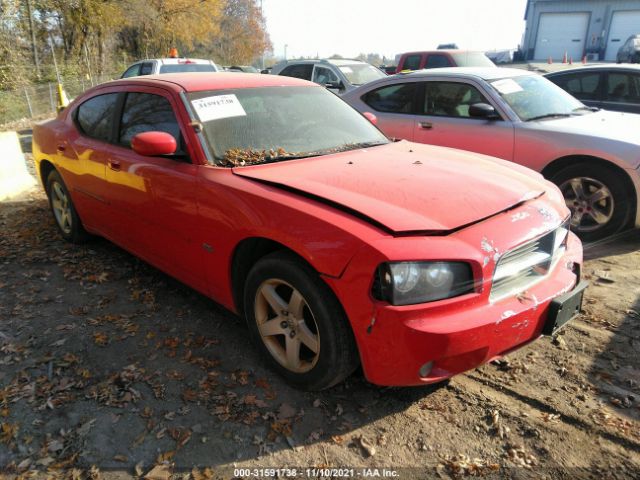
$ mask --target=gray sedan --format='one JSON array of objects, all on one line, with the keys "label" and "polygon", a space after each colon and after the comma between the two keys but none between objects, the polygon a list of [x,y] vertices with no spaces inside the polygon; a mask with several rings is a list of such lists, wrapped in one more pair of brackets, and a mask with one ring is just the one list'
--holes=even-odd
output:
[{"label": "gray sedan", "polygon": [[342,98],[362,113],[368,112],[376,114],[378,127],[390,137],[472,151],[516,162],[540,172],[559,186],[572,213],[572,228],[585,240],[597,240],[631,226],[640,226],[640,215],[637,207],[640,200],[640,115],[604,111],[588,107],[540,75],[517,69],[444,68],[396,75],[375,81],[345,94]]}]

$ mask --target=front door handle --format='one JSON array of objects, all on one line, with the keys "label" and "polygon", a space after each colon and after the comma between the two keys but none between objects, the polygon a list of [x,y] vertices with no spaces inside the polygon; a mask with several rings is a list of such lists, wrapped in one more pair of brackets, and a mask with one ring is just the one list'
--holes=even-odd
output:
[{"label": "front door handle", "polygon": [[109,168],[115,171],[120,171],[121,169],[121,165],[119,161],[110,159],[109,158],[108,163]]},{"label": "front door handle", "polygon": [[66,150],[66,146],[63,144],[58,144],[56,148],[57,148],[57,151],[62,153],[63,152]]},{"label": "front door handle", "polygon": [[433,128],[433,124],[430,122],[419,122],[419,124],[420,128],[425,129],[431,129]]}]

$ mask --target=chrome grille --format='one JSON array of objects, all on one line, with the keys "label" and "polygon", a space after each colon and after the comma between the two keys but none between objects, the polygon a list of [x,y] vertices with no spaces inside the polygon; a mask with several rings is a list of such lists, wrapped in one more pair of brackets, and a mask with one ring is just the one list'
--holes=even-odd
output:
[{"label": "chrome grille", "polygon": [[567,221],[559,227],[539,237],[505,253],[498,261],[494,273],[490,296],[492,302],[522,292],[549,274],[565,250],[569,226]]}]

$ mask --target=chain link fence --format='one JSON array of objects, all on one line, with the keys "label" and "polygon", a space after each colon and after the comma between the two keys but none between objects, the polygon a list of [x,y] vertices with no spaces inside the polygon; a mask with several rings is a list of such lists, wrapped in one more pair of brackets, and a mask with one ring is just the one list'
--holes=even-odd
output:
[{"label": "chain link fence", "polygon": [[[50,83],[27,86],[12,90],[0,91],[0,125],[21,120],[55,114],[57,103],[57,84],[51,81]],[[78,78],[63,79],[63,87],[70,101],[89,88],[103,82],[119,77],[119,74],[96,76],[90,79]]]}]

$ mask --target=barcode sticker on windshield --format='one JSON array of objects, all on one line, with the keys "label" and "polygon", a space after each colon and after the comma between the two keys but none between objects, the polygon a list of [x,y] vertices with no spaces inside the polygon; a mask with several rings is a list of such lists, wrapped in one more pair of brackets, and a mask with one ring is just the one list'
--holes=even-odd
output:
[{"label": "barcode sticker on windshield", "polygon": [[208,97],[192,101],[192,104],[201,122],[206,122],[219,119],[241,116],[246,116],[246,113],[235,94],[227,94]]},{"label": "barcode sticker on windshield", "polygon": [[512,79],[503,79],[498,81],[492,82],[492,86],[497,89],[500,94],[506,95],[523,91],[522,87]]}]

